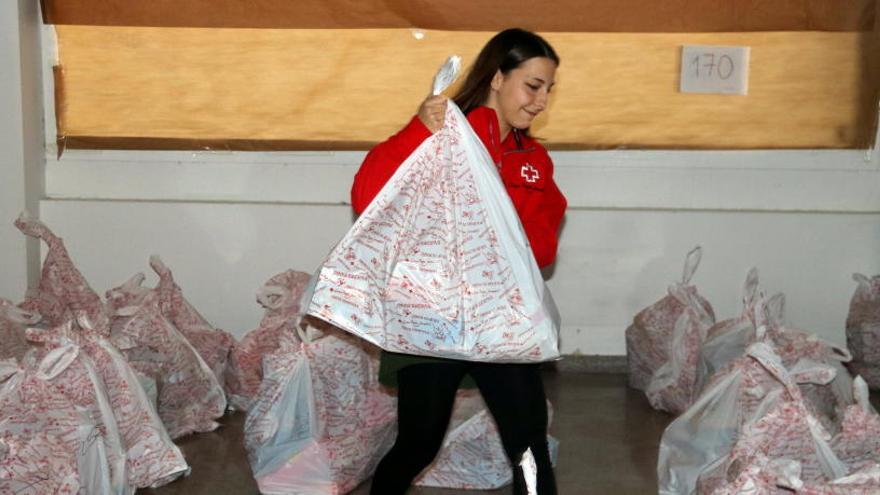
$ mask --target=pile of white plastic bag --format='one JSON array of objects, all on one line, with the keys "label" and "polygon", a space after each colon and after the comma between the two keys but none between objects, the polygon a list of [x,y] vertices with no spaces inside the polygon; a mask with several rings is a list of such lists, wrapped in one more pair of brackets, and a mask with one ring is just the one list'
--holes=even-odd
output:
[{"label": "pile of white plastic bag", "polygon": [[[766,297],[759,286],[757,270],[749,270],[743,290],[743,307],[741,315],[708,325],[709,305],[693,291],[685,292],[678,283],[669,288],[670,295],[640,313],[626,333],[632,386],[643,389],[653,407],[679,415],[666,429],[661,440],[658,462],[658,478],[660,494],[774,494],[778,493],[841,494],[880,493],[880,442],[876,433],[880,425],[880,417],[868,403],[868,389],[863,378],[853,378],[845,365],[852,357],[849,352],[819,338],[815,334],[785,325],[783,294]],[[870,297],[859,292],[870,285],[861,280],[848,321],[854,327],[871,318]],[[684,284],[694,268],[694,251],[687,258]],[[667,387],[670,377],[678,377],[677,387]]]},{"label": "pile of white plastic bag", "polygon": [[[24,214],[14,223],[24,234],[43,240],[48,248],[39,282],[18,305],[0,298],[0,493],[32,494],[59,493],[132,494],[137,488],[158,487],[190,473],[190,468],[172,438],[192,432],[217,428],[215,420],[225,413],[225,394],[217,376],[223,377],[232,341],[210,327],[184,299],[169,272],[156,257],[152,262],[160,277],[160,286],[152,290],[139,287],[144,275],[135,276],[121,287],[108,291],[108,304],[95,293],[73,263],[62,240],[39,221]],[[181,325],[204,350],[216,365],[213,370],[176,325]]]},{"label": "pile of white plastic bag", "polygon": [[[249,351],[261,362],[259,390],[245,402],[249,407],[245,430],[245,442],[255,477],[262,493],[291,493],[334,494],[349,491],[370,476],[381,458],[392,445],[396,434],[396,396],[378,383],[378,348],[325,322],[302,314],[311,289],[301,284],[302,273],[290,270],[271,278],[258,293],[258,300],[267,310],[260,328],[248,335],[254,337]],[[457,399],[450,427],[436,460],[416,481],[418,485],[465,489],[495,489],[512,482],[512,473],[493,420],[476,391],[461,391]],[[551,446],[555,458],[556,439],[549,438]],[[253,358],[242,364],[254,368]]]},{"label": "pile of white plastic bag", "polygon": [[867,401],[867,388],[860,378],[853,381],[852,402],[839,410],[836,418],[831,422],[803,392],[804,385],[823,386],[834,380],[837,374],[836,367],[803,358],[787,368],[771,340],[764,334],[760,341],[749,346],[745,354],[718,372],[692,407],[669,425],[662,438],[658,463],[659,489],[662,494],[795,493],[877,493],[880,488],[880,453],[876,434],[880,418]]}]

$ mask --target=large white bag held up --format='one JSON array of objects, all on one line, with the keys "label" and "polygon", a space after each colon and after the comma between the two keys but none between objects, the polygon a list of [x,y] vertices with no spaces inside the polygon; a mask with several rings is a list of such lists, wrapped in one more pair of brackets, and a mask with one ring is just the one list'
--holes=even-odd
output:
[{"label": "large white bag held up", "polygon": [[558,311],[543,280],[512,202],[504,188],[492,159],[460,110],[451,100],[447,106],[444,128],[425,140],[404,162],[323,263],[308,312],[389,351],[479,361],[510,362],[539,362],[558,358]]}]

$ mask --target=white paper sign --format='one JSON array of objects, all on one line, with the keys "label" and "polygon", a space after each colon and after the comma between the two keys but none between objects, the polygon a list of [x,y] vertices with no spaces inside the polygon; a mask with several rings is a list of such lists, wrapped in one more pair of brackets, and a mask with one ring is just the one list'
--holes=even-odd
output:
[{"label": "white paper sign", "polygon": [[680,92],[687,93],[733,94],[746,95],[748,90],[749,55],[750,47],[733,46],[684,45],[682,49]]}]

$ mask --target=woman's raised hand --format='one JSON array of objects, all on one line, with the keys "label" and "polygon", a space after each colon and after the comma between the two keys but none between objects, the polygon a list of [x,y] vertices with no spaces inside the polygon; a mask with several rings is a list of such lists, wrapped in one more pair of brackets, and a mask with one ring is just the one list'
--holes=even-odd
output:
[{"label": "woman's raised hand", "polygon": [[421,104],[418,110],[418,117],[427,128],[433,133],[441,129],[444,125],[446,109],[448,98],[443,95],[428,96]]}]

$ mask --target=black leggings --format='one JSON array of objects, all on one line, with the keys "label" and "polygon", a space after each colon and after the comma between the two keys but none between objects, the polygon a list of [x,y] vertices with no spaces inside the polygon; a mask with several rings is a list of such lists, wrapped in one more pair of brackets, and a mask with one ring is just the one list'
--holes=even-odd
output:
[{"label": "black leggings", "polygon": [[527,491],[519,463],[524,452],[530,447],[537,465],[537,486],[539,495],[556,495],[556,486],[549,455],[547,440],[547,410],[544,390],[537,364],[505,364],[450,361],[439,363],[423,363],[407,366],[398,371],[398,435],[394,446],[379,464],[372,482],[371,495],[403,495],[419,473],[431,463],[440,449],[449,423],[457,389],[466,373],[473,377],[497,425],[505,452],[514,469],[514,495],[526,495]]}]

